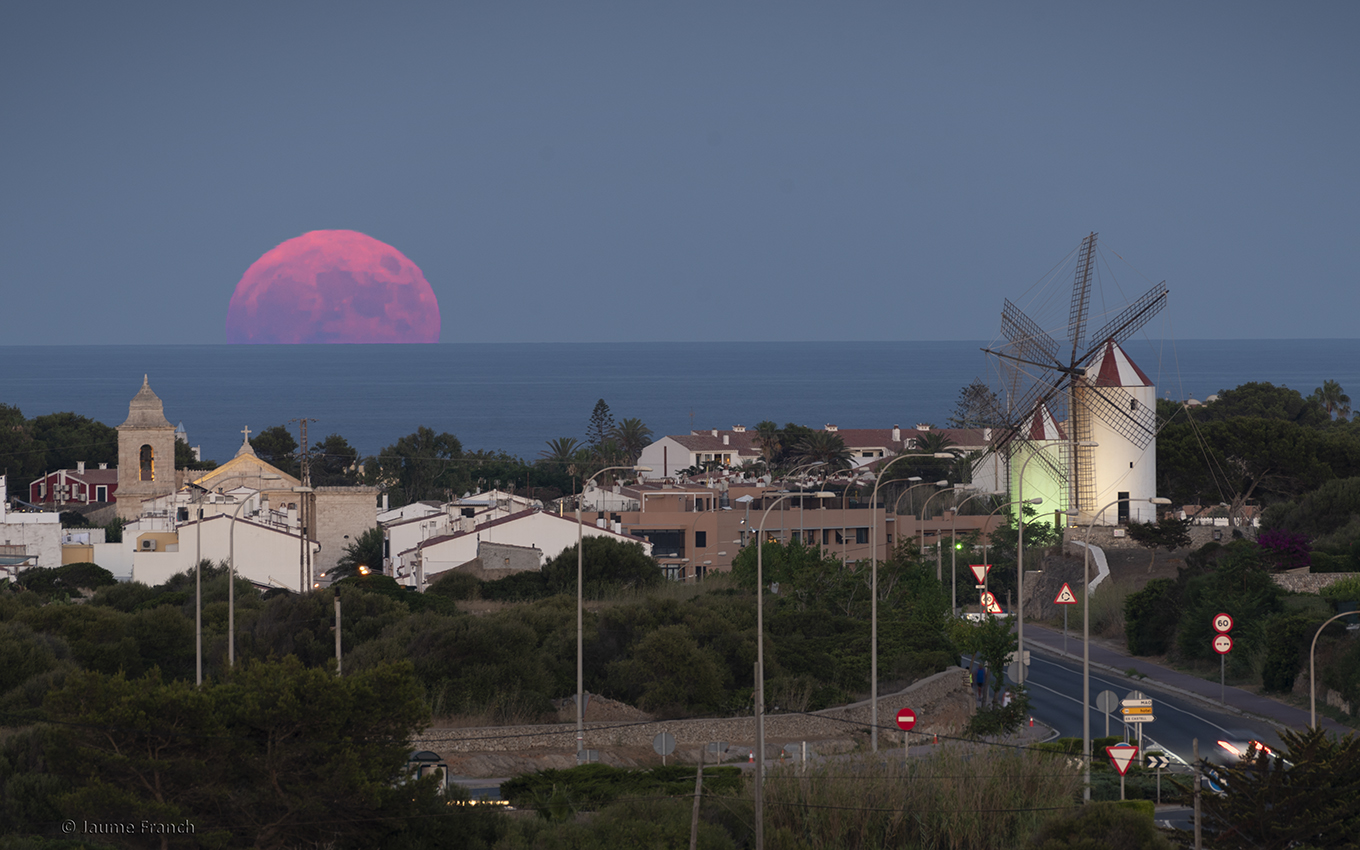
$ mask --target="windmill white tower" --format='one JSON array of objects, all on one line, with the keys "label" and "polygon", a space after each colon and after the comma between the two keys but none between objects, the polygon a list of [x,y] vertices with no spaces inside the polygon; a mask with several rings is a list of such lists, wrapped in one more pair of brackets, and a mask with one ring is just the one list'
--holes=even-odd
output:
[{"label": "windmill white tower", "polygon": [[[1064,482],[1065,493],[1050,502],[1046,493],[1044,511],[1076,509],[1083,524],[1102,506],[1118,498],[1145,499],[1155,495],[1155,388],[1119,345],[1132,336],[1165,307],[1169,290],[1160,282],[1088,336],[1087,327],[1092,278],[1095,272],[1097,235],[1091,232],[1077,252],[1075,276],[1066,330],[1067,342],[1060,345],[1051,334],[1007,299],[1002,308],[1001,333],[1005,341],[987,352],[997,357],[1004,381],[1004,407],[993,414],[1001,429],[990,450],[1004,454],[1010,470],[1007,477],[1014,499],[1022,467],[1025,475],[1025,496],[1040,492],[1042,479]],[[1150,518],[1151,511],[1124,504],[1096,521],[1110,522]],[[1065,447],[1044,451],[1054,440],[1066,440]]]}]

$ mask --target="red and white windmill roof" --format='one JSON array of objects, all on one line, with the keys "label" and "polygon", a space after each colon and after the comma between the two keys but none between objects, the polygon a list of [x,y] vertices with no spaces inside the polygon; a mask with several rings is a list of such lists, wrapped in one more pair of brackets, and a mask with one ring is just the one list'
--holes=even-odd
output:
[{"label": "red and white windmill roof", "polygon": [[1087,381],[1096,386],[1139,387],[1150,387],[1154,384],[1129,357],[1119,345],[1110,339],[1086,370]]},{"label": "red and white windmill roof", "polygon": [[1054,417],[1046,404],[1041,404],[1036,407],[1033,415],[1030,419],[1026,431],[1027,439],[1033,441],[1062,441],[1067,439],[1065,433]]}]

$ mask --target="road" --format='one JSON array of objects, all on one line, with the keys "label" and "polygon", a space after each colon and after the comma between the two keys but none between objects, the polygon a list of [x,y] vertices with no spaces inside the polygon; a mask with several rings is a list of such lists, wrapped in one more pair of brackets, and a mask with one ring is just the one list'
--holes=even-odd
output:
[{"label": "road", "polygon": [[[1177,763],[1188,766],[1192,759],[1193,739],[1198,738],[1202,757],[1217,749],[1216,741],[1222,738],[1234,740],[1257,739],[1276,747],[1280,742],[1274,727],[1265,722],[1230,711],[1210,707],[1199,701],[1165,689],[1152,679],[1136,679],[1093,668],[1091,676],[1091,734],[1093,738],[1105,736],[1107,716],[1094,707],[1100,691],[1111,690],[1122,700],[1133,690],[1141,691],[1154,701],[1154,722],[1143,724],[1143,750],[1157,747],[1167,752]],[[1035,650],[1031,655],[1028,685],[1034,717],[1057,730],[1064,737],[1082,737],[1081,695],[1082,691],[1081,662],[1048,655]],[[1108,718],[1110,734],[1125,735],[1124,727],[1116,713]],[[1128,740],[1136,743],[1137,725],[1129,725]]]}]

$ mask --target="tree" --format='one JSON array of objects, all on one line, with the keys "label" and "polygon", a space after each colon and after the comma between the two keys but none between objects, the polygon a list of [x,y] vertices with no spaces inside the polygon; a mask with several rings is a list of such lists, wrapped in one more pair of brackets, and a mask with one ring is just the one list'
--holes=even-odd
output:
[{"label": "tree", "polygon": [[1193,410],[1196,421],[1205,422],[1242,418],[1272,419],[1311,427],[1315,427],[1329,422],[1331,417],[1317,398],[1306,398],[1297,391],[1284,386],[1277,387],[1268,382],[1248,382],[1230,390],[1221,390],[1216,400]]},{"label": "tree", "polygon": [[15,493],[20,483],[25,484],[37,478],[47,471],[45,467],[47,447],[44,443],[34,438],[32,427],[19,408],[0,403],[0,474],[7,474],[10,493]]},{"label": "tree", "polygon": [[1347,421],[1352,411],[1350,406],[1351,400],[1336,380],[1326,380],[1322,387],[1316,388],[1308,400],[1320,405],[1329,417],[1343,423]]},{"label": "tree", "polygon": [[456,436],[446,432],[437,434],[427,427],[421,426],[415,431],[382,450],[373,463],[373,475],[379,485],[386,487],[392,499],[399,505],[431,499],[444,501],[465,490],[470,481],[465,465],[459,462],[463,457],[462,445]]},{"label": "tree", "polygon": [[338,434],[332,434],[315,444],[312,451],[309,470],[312,486],[346,486],[359,484],[358,465],[358,451],[351,446],[344,437]]},{"label": "tree", "polygon": [[260,458],[290,476],[296,477],[301,473],[297,453],[299,446],[296,440],[285,425],[276,425],[266,429],[250,440],[251,447]]},{"label": "tree", "polygon": [[1192,545],[1189,529],[1193,522],[1191,518],[1181,519],[1165,514],[1154,523],[1144,523],[1130,520],[1128,527],[1128,534],[1131,539],[1150,551],[1149,574],[1155,563],[1155,553],[1158,548],[1164,548],[1169,552]]},{"label": "tree", "polygon": [[822,470],[829,471],[848,469],[851,464],[851,454],[840,435],[832,432],[824,431],[810,431],[799,440],[794,449],[797,455],[797,463],[801,465],[819,462],[825,465]]},{"label": "tree", "polygon": [[175,467],[179,469],[208,470],[215,469],[218,464],[214,461],[201,461],[195,457],[194,451],[183,438],[177,436],[175,443]]},{"label": "tree", "polygon": [[652,440],[652,431],[638,418],[625,418],[612,429],[611,436],[621,449],[629,464],[636,464],[643,450]]},{"label": "tree", "polygon": [[382,527],[376,526],[360,534],[354,541],[345,547],[344,552],[338,560],[336,566],[332,571],[332,576],[336,579],[358,574],[360,566],[367,566],[371,571],[382,572],[385,544]]},{"label": "tree", "polygon": [[955,428],[977,428],[996,427],[999,423],[998,413],[1002,408],[998,395],[979,379],[974,379],[970,384],[961,389],[953,414],[948,419],[949,426]]},{"label": "tree", "polygon": [[[611,537],[592,535],[583,537],[582,564],[584,575],[584,591],[595,597],[608,590],[622,586],[643,587],[658,585],[664,578],[657,561],[646,554],[640,544],[620,541]],[[577,547],[573,545],[543,566],[542,573],[553,593],[575,592],[577,581]]]},{"label": "tree", "polygon": [[1257,750],[1233,766],[1215,769],[1225,784],[1224,793],[1201,796],[1206,825],[1216,847],[1246,848],[1343,847],[1354,846],[1360,826],[1360,806],[1356,802],[1355,788],[1360,787],[1360,740],[1352,732],[1339,739],[1319,728],[1297,731],[1283,728],[1279,733],[1285,751],[1270,754]]},{"label": "tree", "polygon": [[1043,823],[1038,831],[1026,846],[1026,850],[1105,850],[1110,847],[1125,850],[1171,850],[1175,845],[1159,832],[1153,820],[1142,812],[1123,807],[1117,801],[1093,802],[1077,807],[1075,813],[1058,815]]},{"label": "tree", "polygon": [[762,456],[767,466],[770,466],[779,455],[782,448],[780,430],[775,422],[769,420],[765,420],[758,423],[755,427],[756,434],[755,441],[760,448]]},{"label": "tree", "polygon": [[118,439],[116,429],[71,411],[36,417],[30,423],[33,438],[46,446],[45,467],[49,470],[76,468],[78,462],[83,461],[92,467],[104,462],[116,467],[118,460]]},{"label": "tree", "polygon": [[608,437],[615,426],[614,418],[607,403],[601,398],[597,402],[592,412],[586,431],[586,441],[592,447],[598,448]]}]

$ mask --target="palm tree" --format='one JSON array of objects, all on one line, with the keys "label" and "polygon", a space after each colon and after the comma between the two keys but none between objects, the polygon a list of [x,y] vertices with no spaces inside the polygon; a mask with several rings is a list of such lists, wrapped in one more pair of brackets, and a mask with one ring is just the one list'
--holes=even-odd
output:
[{"label": "palm tree", "polygon": [[612,430],[610,435],[624,453],[629,463],[636,464],[644,448],[652,442],[652,431],[639,418],[626,418],[617,424]]},{"label": "palm tree", "polygon": [[754,442],[760,446],[762,456],[767,466],[771,465],[772,461],[777,457],[781,449],[780,436],[780,430],[775,422],[767,420],[759,423],[755,426],[756,436]]},{"label": "palm tree", "polygon": [[927,453],[934,454],[950,451],[954,444],[953,440],[941,431],[929,430],[921,433],[916,439],[915,451],[919,453]]},{"label": "palm tree", "polygon": [[800,465],[820,462],[825,464],[825,471],[848,469],[851,464],[851,454],[840,435],[826,431],[813,431],[802,438],[795,448]]},{"label": "palm tree", "polygon": [[1322,406],[1329,416],[1343,422],[1347,421],[1352,411],[1350,405],[1351,399],[1336,380],[1326,380],[1321,388],[1316,388],[1313,396]]},{"label": "palm tree", "polygon": [[560,437],[546,441],[548,449],[540,453],[540,458],[551,463],[566,464],[573,462],[581,446],[580,441],[575,438],[567,437]]}]

